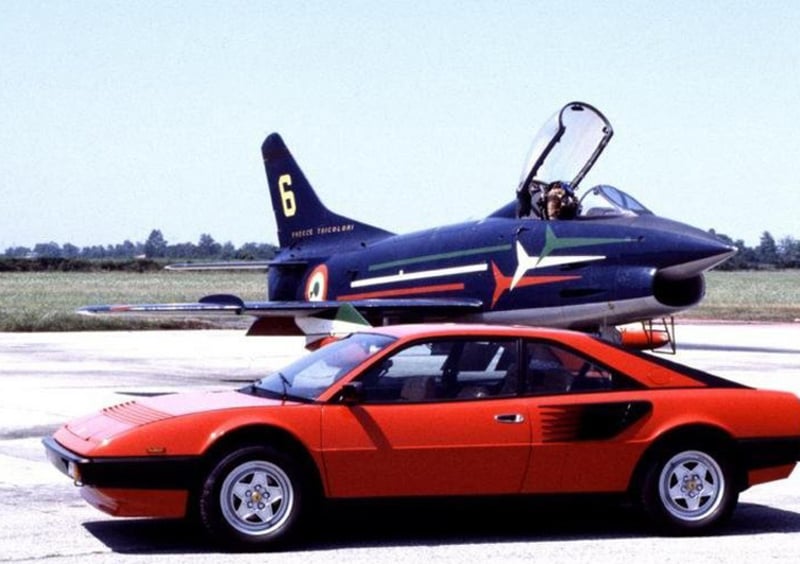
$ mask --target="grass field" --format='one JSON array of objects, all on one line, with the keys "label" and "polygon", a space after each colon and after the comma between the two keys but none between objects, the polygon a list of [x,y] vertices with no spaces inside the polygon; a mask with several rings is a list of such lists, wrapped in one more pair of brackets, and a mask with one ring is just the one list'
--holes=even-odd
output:
[{"label": "grass field", "polygon": [[100,272],[85,273],[75,272],[0,273],[0,331],[58,331],[102,329],[212,327],[220,326],[220,320],[192,321],[166,316],[157,318],[88,316],[77,315],[73,312],[79,307],[92,304],[131,303],[194,302],[206,294],[231,293],[250,300],[264,300],[266,295],[266,275],[262,272],[245,271],[231,272],[181,272],[159,271],[150,273]]},{"label": "grass field", "polygon": [[[211,327],[230,326],[220,319],[190,320],[168,317],[153,318],[127,317],[122,318],[78,316],[74,309],[85,305],[103,303],[192,302],[205,295],[217,293],[232,293],[248,300],[265,300],[265,273],[252,271],[224,272],[179,272],[161,271],[150,273],[100,272],[94,273],[66,272],[0,273],[0,331],[65,331],[76,330]],[[713,272],[708,275],[706,297],[700,306],[681,314],[681,317],[728,320],[792,322],[800,318],[800,270],[791,271]],[[244,327],[249,322],[245,319],[235,319],[233,326]]]},{"label": "grass field", "polygon": [[707,277],[706,296],[700,306],[680,315],[696,318],[751,321],[770,321],[793,322],[800,320],[800,270],[786,270],[784,271],[772,271],[710,272]]}]

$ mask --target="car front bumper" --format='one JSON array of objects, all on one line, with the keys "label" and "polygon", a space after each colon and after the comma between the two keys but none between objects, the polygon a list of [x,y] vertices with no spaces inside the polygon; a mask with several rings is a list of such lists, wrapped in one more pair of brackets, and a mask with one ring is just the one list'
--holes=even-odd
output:
[{"label": "car front bumper", "polygon": [[170,456],[90,458],[79,455],[65,448],[52,437],[47,437],[43,441],[48,460],[61,472],[71,478],[76,485],[81,487],[81,495],[89,504],[106,513],[116,516],[182,517],[186,515],[189,493],[192,488],[198,485],[200,458],[191,456],[174,457]]}]

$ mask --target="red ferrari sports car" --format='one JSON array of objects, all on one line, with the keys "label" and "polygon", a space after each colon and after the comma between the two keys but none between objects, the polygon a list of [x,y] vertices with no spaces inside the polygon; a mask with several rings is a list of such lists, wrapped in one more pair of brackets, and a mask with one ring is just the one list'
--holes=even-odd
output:
[{"label": "red ferrari sports car", "polygon": [[756,484],[788,477],[800,456],[800,399],[789,393],[757,390],[654,356],[630,351],[581,333],[530,328],[444,324],[378,328],[354,334],[303,357],[283,369],[237,391],[166,395],[126,402],[66,424],[44,442],[50,461],[76,482],[87,502],[112,515],[174,517],[197,515],[212,536],[234,546],[274,548],[296,539],[323,500],[350,498],[605,493],[626,494],[662,529],[675,533],[702,533],[724,521],[733,511],[741,491]]}]

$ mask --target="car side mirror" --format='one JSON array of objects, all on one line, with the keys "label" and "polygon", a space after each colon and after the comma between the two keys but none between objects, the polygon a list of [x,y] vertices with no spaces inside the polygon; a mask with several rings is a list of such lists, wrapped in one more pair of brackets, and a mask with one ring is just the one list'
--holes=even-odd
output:
[{"label": "car side mirror", "polygon": [[344,404],[351,405],[361,403],[364,398],[363,384],[360,382],[351,382],[344,384],[339,394],[339,402]]}]

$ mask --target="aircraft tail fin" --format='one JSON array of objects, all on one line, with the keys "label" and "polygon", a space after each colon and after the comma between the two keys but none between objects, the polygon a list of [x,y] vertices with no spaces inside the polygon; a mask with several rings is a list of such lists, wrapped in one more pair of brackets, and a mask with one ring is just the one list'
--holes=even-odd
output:
[{"label": "aircraft tail fin", "polygon": [[335,245],[340,248],[352,242],[359,244],[371,240],[385,238],[392,233],[336,214],[327,209],[315,192],[281,138],[276,132],[267,137],[262,145],[262,152],[271,199],[278,229],[279,245],[284,248],[297,244],[312,245]]}]

